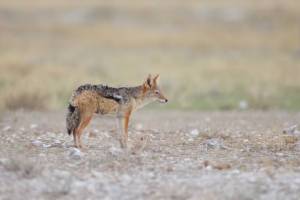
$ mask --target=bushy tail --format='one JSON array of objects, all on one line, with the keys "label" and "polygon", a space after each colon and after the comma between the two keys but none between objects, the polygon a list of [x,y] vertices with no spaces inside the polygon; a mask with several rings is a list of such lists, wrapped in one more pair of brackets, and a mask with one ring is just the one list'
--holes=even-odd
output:
[{"label": "bushy tail", "polygon": [[68,111],[66,119],[66,125],[69,136],[78,126],[80,121],[80,113],[78,108],[70,104],[69,103],[68,110]]}]

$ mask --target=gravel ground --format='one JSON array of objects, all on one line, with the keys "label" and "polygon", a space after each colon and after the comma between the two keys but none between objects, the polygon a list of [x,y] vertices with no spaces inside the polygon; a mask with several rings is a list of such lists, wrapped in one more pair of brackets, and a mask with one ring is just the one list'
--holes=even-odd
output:
[{"label": "gravel ground", "polygon": [[115,129],[115,122],[114,118],[97,116],[85,131],[84,138],[85,148],[80,151],[72,147],[72,137],[68,136],[65,130],[65,124],[64,113],[54,112],[20,112],[2,113],[0,124],[0,199],[231,199],[299,199],[300,193],[300,132],[295,125],[300,124],[300,113],[290,113],[278,111],[266,112],[251,111],[245,112],[205,112],[145,111],[134,115],[130,128],[129,151],[120,150]]}]

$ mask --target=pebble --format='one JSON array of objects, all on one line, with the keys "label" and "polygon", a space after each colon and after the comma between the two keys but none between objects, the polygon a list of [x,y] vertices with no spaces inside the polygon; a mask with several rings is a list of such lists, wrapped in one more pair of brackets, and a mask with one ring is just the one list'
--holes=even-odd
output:
[{"label": "pebble", "polygon": [[109,149],[109,151],[113,156],[117,156],[121,154],[122,153],[123,153],[122,149],[121,148],[117,148],[113,146]]},{"label": "pebble", "polygon": [[33,129],[37,128],[38,125],[36,124],[32,124],[31,123],[30,128]]},{"label": "pebble", "polygon": [[230,149],[224,145],[222,140],[218,138],[212,138],[207,140],[204,143],[204,144],[208,150],[208,148],[219,149]]},{"label": "pebble", "polygon": [[211,123],[211,118],[207,117],[205,118],[205,122],[209,123],[210,121]]},{"label": "pebble", "polygon": [[93,129],[94,134],[95,133],[99,133],[99,130],[97,129]]},{"label": "pebble", "polygon": [[300,135],[300,131],[298,130],[297,129],[298,125],[295,125],[291,126],[287,128],[286,127],[283,131],[283,134],[298,135]]},{"label": "pebble", "polygon": [[44,148],[48,148],[51,147],[51,144],[42,144],[43,149]]},{"label": "pebble", "polygon": [[38,140],[34,140],[30,142],[32,143],[30,144],[33,144],[35,146],[41,146],[44,144],[40,141]]},{"label": "pebble", "polygon": [[4,164],[8,162],[10,160],[6,158],[0,158],[0,164]]},{"label": "pebble", "polygon": [[198,129],[194,129],[190,131],[190,135],[193,137],[195,137],[199,136],[200,133]]},{"label": "pebble", "polygon": [[245,110],[248,109],[249,105],[248,107],[248,102],[245,100],[243,100],[239,102],[239,107],[241,110]]},{"label": "pebble", "polygon": [[56,134],[52,132],[46,132],[46,133],[48,136],[49,137],[55,138],[56,136]]},{"label": "pebble", "polygon": [[275,154],[277,155],[275,156],[283,157],[284,155],[285,154],[279,152]]},{"label": "pebble", "polygon": [[143,126],[141,123],[137,123],[139,124],[136,124],[135,129],[138,130],[142,130]]},{"label": "pebble", "polygon": [[256,182],[256,177],[249,177],[249,182],[253,182],[252,183]]},{"label": "pebble", "polygon": [[75,160],[81,159],[83,155],[81,151],[77,148],[72,148],[70,151],[69,156],[73,159],[77,159]]},{"label": "pebble", "polygon": [[11,129],[11,127],[10,126],[6,126],[1,130],[6,131],[7,131]]},{"label": "pebble", "polygon": [[62,170],[57,170],[57,169],[53,171],[53,175],[57,176],[55,177],[64,178],[68,178],[70,176],[70,172]]},{"label": "pebble", "polygon": [[111,137],[109,133],[106,131],[104,131],[101,133],[104,137],[109,138]]},{"label": "pebble", "polygon": [[223,147],[223,144],[221,140],[220,142],[220,140],[216,138],[211,138],[213,139],[209,139],[204,142],[205,146],[206,144],[208,148],[215,148],[219,149]]},{"label": "pebble", "polygon": [[232,174],[240,174],[240,171],[237,169],[233,170],[232,169]]}]

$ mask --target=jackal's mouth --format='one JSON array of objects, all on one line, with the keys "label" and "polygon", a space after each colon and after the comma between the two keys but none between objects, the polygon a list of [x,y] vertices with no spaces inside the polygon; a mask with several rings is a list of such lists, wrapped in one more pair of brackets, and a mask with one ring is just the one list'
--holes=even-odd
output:
[{"label": "jackal's mouth", "polygon": [[161,103],[167,103],[168,101],[168,99],[159,99],[158,101]]}]

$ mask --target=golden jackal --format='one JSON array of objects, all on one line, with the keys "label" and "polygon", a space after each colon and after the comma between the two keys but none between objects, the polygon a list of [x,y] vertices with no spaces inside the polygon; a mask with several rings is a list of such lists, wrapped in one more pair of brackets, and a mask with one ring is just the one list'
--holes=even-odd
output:
[{"label": "golden jackal", "polygon": [[115,88],[102,85],[96,85],[86,84],[79,87],[74,91],[69,103],[68,112],[66,120],[67,129],[69,135],[73,133],[75,147],[82,148],[81,137],[84,129],[90,122],[94,113],[107,114],[116,114],[120,131],[120,141],[121,147],[127,147],[128,133],[128,125],[130,116],[132,112],[146,105],[147,104],[157,100],[163,103],[169,102],[162,93],[157,83],[158,75],[152,78],[150,74],[142,85],[134,87],[125,87]]}]

